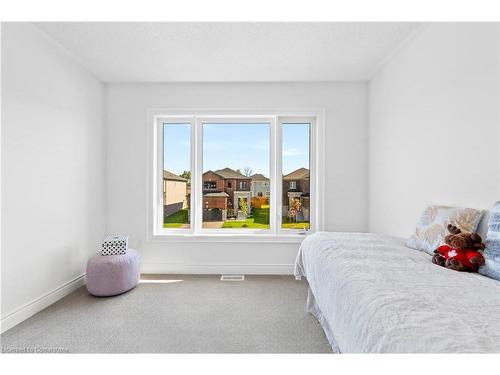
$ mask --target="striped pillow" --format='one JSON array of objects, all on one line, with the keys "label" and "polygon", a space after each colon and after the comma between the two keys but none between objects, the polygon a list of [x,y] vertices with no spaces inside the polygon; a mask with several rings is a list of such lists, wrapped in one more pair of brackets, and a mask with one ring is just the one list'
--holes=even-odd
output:
[{"label": "striped pillow", "polygon": [[497,202],[491,211],[486,239],[486,247],[484,251],[485,265],[479,268],[478,272],[483,275],[499,280],[500,280],[500,202]]}]

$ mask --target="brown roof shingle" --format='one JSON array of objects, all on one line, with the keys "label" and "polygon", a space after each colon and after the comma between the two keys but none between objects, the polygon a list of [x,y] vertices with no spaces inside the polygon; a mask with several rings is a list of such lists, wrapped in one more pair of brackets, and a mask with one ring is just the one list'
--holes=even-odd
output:
[{"label": "brown roof shingle", "polygon": [[171,180],[187,182],[187,179],[186,179],[175,174],[171,172],[164,170],[163,173],[163,179],[166,180]]},{"label": "brown roof shingle", "polygon": [[229,195],[227,193],[223,192],[216,192],[212,193],[206,193],[202,195],[205,197],[229,197]]},{"label": "brown roof shingle", "polygon": [[305,168],[300,168],[288,174],[283,176],[283,180],[294,180],[309,179],[309,169]]},{"label": "brown roof shingle", "polygon": [[250,179],[250,177],[248,177],[230,168],[225,167],[227,168],[220,169],[212,172],[220,176],[225,179]]},{"label": "brown roof shingle", "polygon": [[263,174],[257,173],[250,176],[250,178],[254,181],[269,181],[269,178],[265,177]]}]

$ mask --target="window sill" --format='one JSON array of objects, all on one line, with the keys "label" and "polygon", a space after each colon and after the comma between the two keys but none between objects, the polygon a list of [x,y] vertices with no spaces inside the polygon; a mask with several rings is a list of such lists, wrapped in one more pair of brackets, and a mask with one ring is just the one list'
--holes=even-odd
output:
[{"label": "window sill", "polygon": [[305,234],[275,235],[236,234],[176,234],[168,233],[154,234],[150,239],[151,242],[158,243],[166,242],[171,243],[300,243],[312,232]]}]

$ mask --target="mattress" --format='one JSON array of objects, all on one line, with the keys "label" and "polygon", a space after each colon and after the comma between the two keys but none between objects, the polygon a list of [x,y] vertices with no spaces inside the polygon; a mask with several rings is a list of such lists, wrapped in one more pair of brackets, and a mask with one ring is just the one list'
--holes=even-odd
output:
[{"label": "mattress", "polygon": [[433,264],[430,255],[404,246],[405,240],[389,236],[367,233],[341,233],[319,232],[307,237],[300,247],[295,266],[295,275],[306,277],[310,287],[306,309],[319,320],[334,351],[349,353],[479,353],[500,352],[500,281],[477,274],[456,272]]}]

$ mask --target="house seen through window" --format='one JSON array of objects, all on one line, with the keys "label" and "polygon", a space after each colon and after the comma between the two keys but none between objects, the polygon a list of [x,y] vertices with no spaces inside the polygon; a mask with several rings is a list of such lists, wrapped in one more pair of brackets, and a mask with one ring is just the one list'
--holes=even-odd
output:
[{"label": "house seen through window", "polygon": [[270,124],[265,122],[257,123],[206,123],[202,124],[203,139],[202,154],[203,181],[216,181],[221,188],[216,191],[202,191],[203,208],[202,217],[202,228],[217,229],[270,229],[269,217],[270,209],[270,199],[258,199],[258,195],[253,194],[252,188],[257,182],[254,177],[258,174],[269,180],[270,172]]}]

